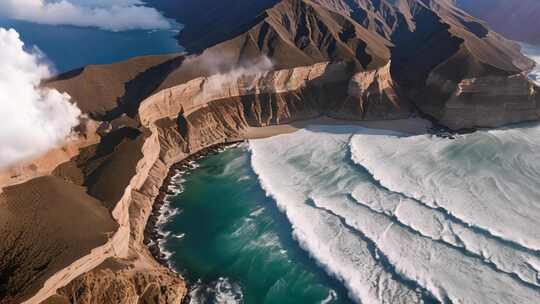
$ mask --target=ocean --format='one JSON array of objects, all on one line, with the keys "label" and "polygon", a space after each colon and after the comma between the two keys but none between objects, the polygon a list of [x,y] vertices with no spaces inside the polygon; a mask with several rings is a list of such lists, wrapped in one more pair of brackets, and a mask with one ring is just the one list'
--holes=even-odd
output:
[{"label": "ocean", "polygon": [[168,253],[171,266],[189,279],[192,285],[192,303],[455,303],[465,298],[472,303],[533,303],[540,298],[540,229],[540,174],[540,127],[536,125],[521,125],[512,127],[457,136],[454,140],[428,135],[413,136],[350,126],[314,126],[289,134],[258,140],[203,159],[188,173],[178,173],[176,182],[179,194],[169,198],[166,215],[159,226],[163,235],[162,248]]},{"label": "ocean", "polygon": [[56,25],[45,25],[10,19],[0,18],[0,27],[13,28],[18,31],[27,49],[32,50],[35,46],[46,56],[46,60],[57,74],[82,67],[91,64],[108,64],[137,56],[165,54],[169,53],[182,52],[183,48],[179,46],[175,37],[182,27],[176,24],[174,29],[166,30],[133,30],[118,32],[114,32],[103,30],[97,28]]},{"label": "ocean", "polygon": [[249,146],[244,143],[198,161],[190,171],[177,173],[175,182],[171,189],[180,193],[170,198],[158,225],[164,238],[161,247],[169,259],[170,266],[185,275],[192,287],[191,303],[336,303],[352,303],[347,296],[347,291],[337,279],[330,275],[298,245],[286,216],[280,212],[273,199],[267,196],[251,166]]},{"label": "ocean", "polygon": [[[169,197],[159,226],[162,236],[161,245],[172,268],[184,275],[191,284],[191,303],[519,303],[536,303],[540,301],[540,150],[540,124],[529,123],[459,135],[453,139],[427,135],[414,135],[350,126],[311,126],[293,133],[255,140],[200,160],[187,172],[178,172],[173,186],[179,194]],[[534,58],[534,49],[526,50]]]}]

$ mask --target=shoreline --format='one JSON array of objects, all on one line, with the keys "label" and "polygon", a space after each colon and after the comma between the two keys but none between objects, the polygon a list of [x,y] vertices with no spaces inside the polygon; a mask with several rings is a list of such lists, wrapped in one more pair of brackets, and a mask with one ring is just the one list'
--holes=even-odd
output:
[{"label": "shoreline", "polygon": [[191,165],[191,163],[213,154],[221,152],[225,148],[236,145],[251,139],[265,138],[294,132],[315,125],[348,125],[374,129],[380,129],[392,131],[399,131],[414,135],[429,133],[430,128],[434,125],[429,121],[421,118],[414,118],[394,120],[372,121],[364,121],[342,120],[326,117],[320,117],[294,122],[289,124],[275,125],[263,127],[251,127],[246,130],[245,138],[239,139],[235,139],[227,142],[219,143],[212,145],[194,153],[174,164],[169,167],[167,174],[160,187],[158,196],[155,198],[150,215],[145,226],[143,244],[158,263],[172,272],[182,279],[186,284],[188,292],[181,304],[188,304],[190,300],[190,292],[192,287],[182,273],[176,270],[170,265],[168,256],[160,247],[160,242],[165,237],[160,233],[159,226],[159,219],[164,214],[163,208],[167,203],[167,196],[179,194],[172,192],[169,188],[173,183],[173,179],[177,174],[181,174],[194,169]]},{"label": "shoreline", "polygon": [[379,129],[404,132],[413,135],[428,133],[433,124],[429,121],[421,118],[415,118],[392,120],[363,121],[343,120],[322,116],[323,117],[313,118],[288,124],[274,125],[263,127],[251,127],[246,130],[246,137],[239,139],[234,139],[227,142],[217,143],[194,153],[174,164],[168,170],[168,172],[159,189],[159,193],[154,202],[151,213],[144,230],[144,244],[149,250],[154,258],[162,265],[170,269],[164,254],[159,248],[159,241],[162,236],[156,231],[161,209],[167,203],[165,198],[169,195],[176,195],[167,188],[171,185],[172,178],[176,175],[176,171],[187,171],[191,169],[189,163],[200,159],[215,153],[224,148],[253,139],[265,138],[285,134],[292,133],[312,125],[348,125],[374,129]]},{"label": "shoreline", "polygon": [[144,230],[144,238],[143,243],[148,249],[153,258],[161,265],[165,267],[183,279],[186,284],[188,289],[188,293],[184,300],[181,304],[188,304],[190,299],[189,292],[192,289],[188,282],[179,271],[175,270],[170,264],[166,253],[160,247],[160,242],[164,237],[160,234],[159,227],[159,219],[163,214],[162,209],[167,203],[167,196],[176,195],[179,193],[173,193],[169,188],[173,183],[173,178],[177,175],[179,170],[181,174],[194,169],[190,163],[220,152],[224,149],[238,144],[244,142],[244,140],[236,140],[223,143],[218,143],[203,149],[187,157],[171,166],[159,190],[159,195],[155,198],[152,209]]},{"label": "shoreline", "polygon": [[222,147],[251,139],[268,137],[292,132],[313,125],[342,125],[375,128],[406,132],[410,134],[428,134],[428,128],[432,125],[429,121],[413,118],[398,120],[372,121],[355,121],[335,119],[320,116],[304,120],[300,120],[275,126],[249,127],[237,130],[236,135],[212,139],[214,143],[203,143],[201,148],[195,146],[186,151],[172,138],[159,139],[159,129],[152,129],[150,136],[146,138],[141,148],[142,156],[137,162],[137,169],[112,212],[112,216],[119,226],[118,230],[112,234],[106,243],[79,257],[65,267],[44,279],[44,283],[38,286],[39,290],[25,299],[25,303],[39,303],[57,294],[58,290],[66,287],[78,278],[91,281],[97,266],[109,258],[127,262],[132,268],[122,274],[127,278],[140,273],[162,276],[158,278],[165,284],[169,284],[165,288],[179,298],[189,297],[188,282],[176,271],[170,268],[168,262],[158,249],[150,245],[151,237],[158,238],[154,228],[160,215],[158,212],[162,209],[172,177],[176,174],[175,170],[191,161],[211,153]]},{"label": "shoreline", "polygon": [[162,214],[160,211],[167,202],[166,200],[167,196],[178,194],[176,193],[172,193],[168,188],[172,183],[172,179],[177,175],[177,171],[186,172],[193,169],[190,165],[191,162],[199,160],[207,156],[220,152],[220,150],[243,142],[244,141],[232,141],[234,142],[219,143],[203,149],[187,157],[171,166],[168,171],[167,175],[162,184],[159,190],[159,193],[154,202],[151,213],[146,225],[144,232],[144,244],[149,250],[152,255],[159,263],[175,272],[169,265],[165,255],[159,247],[159,242],[162,238],[158,231],[159,218]]}]

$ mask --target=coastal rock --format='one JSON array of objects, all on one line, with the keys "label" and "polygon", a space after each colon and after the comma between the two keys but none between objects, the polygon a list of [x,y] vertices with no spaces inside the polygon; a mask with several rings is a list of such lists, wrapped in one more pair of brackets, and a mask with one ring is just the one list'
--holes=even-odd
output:
[{"label": "coastal rock", "polygon": [[[249,126],[258,127],[285,123],[325,115],[334,117],[361,120],[370,120],[390,118],[406,118],[412,114],[413,110],[411,106],[399,97],[390,74],[390,64],[376,70],[354,73],[350,65],[343,63],[325,63],[285,70],[272,71],[237,77],[226,75],[217,75],[195,79],[187,83],[164,90],[144,100],[140,106],[139,117],[144,126],[149,127],[151,123],[163,118],[173,119],[180,115],[184,117],[196,116],[200,119],[207,119],[214,114],[216,123],[208,122],[198,124],[212,129],[218,125],[229,125],[229,129],[236,130]],[[229,115],[220,111],[218,104],[226,104],[231,108],[226,111],[236,114],[229,122],[225,121]]]},{"label": "coastal rock", "polygon": [[181,303],[187,293],[187,289],[183,280],[171,274],[167,275],[167,270],[151,269],[134,269],[121,260],[109,259],[93,270],[82,275],[74,280],[68,285],[58,290],[57,294],[42,302],[44,304],[66,304],[70,303],[89,304],[93,303],[112,304],[156,304]]},{"label": "coastal rock", "polygon": [[487,77],[464,79],[459,83],[449,99],[443,107],[433,112],[429,109],[424,109],[426,113],[433,115],[441,124],[457,130],[468,126],[489,127],[495,127],[511,123],[537,120],[540,115],[540,100],[537,87],[531,83],[526,81],[526,77],[520,74],[507,77]]},{"label": "coastal rock", "polygon": [[353,120],[376,120],[403,119],[411,116],[415,111],[414,107],[401,93],[391,74],[391,62],[380,68],[355,74],[349,81],[348,96],[340,103],[335,107],[328,108],[328,115],[337,118]]}]

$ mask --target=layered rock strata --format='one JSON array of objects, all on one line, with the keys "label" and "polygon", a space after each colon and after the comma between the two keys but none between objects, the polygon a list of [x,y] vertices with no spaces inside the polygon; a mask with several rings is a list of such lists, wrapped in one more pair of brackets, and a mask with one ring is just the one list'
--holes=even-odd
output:
[{"label": "layered rock strata", "polygon": [[527,80],[524,75],[519,74],[506,77],[486,77],[465,79],[459,82],[446,103],[441,108],[427,111],[436,117],[440,123],[454,129],[460,129],[468,126],[495,127],[518,122],[539,120],[540,114],[540,99],[538,88]]},{"label": "layered rock strata", "polygon": [[[163,284],[164,288],[160,296],[165,299],[182,297],[186,291],[184,283],[168,270],[158,264],[143,244],[144,229],[160,187],[171,165],[204,148],[218,143],[245,138],[247,128],[284,123],[323,115],[329,102],[337,108],[343,100],[351,100],[349,105],[368,103],[378,93],[385,95],[390,89],[387,79],[374,73],[353,76],[349,65],[342,63],[333,64],[322,63],[307,67],[228,78],[218,75],[197,79],[151,96],[142,103],[138,114],[142,127],[137,129],[127,126],[120,126],[107,132],[98,144],[82,149],[78,155],[53,170],[54,179],[60,183],[81,187],[82,192],[73,194],[73,198],[67,197],[62,201],[70,202],[77,197],[89,195],[103,206],[109,209],[118,227],[104,234],[100,245],[96,242],[93,249],[63,261],[71,263],[62,269],[50,269],[46,267],[43,286],[26,303],[34,303],[70,300],[85,304],[86,299],[95,299],[106,292],[107,288],[99,289],[95,296],[75,291],[100,283],[121,288],[114,295],[126,299],[142,296],[151,284]],[[411,113],[394,108],[397,116],[406,117]],[[122,270],[113,269],[107,261],[112,261],[114,265],[123,264]],[[374,98],[383,102],[392,98]],[[132,282],[143,282],[143,285],[133,285]],[[362,88],[372,88],[368,93]],[[26,185],[21,183],[20,188],[25,189]],[[65,225],[64,221],[59,221],[58,225]],[[362,112],[362,107],[358,105],[357,110]],[[390,102],[387,107],[395,107]],[[45,191],[38,188],[37,193]],[[23,259],[22,264],[29,263]]]},{"label": "layered rock strata", "polygon": [[[136,118],[142,126],[108,125],[98,144],[82,149],[79,154],[56,168],[52,173],[59,182],[85,187],[87,193],[73,194],[76,198],[87,194],[109,209],[119,228],[109,232],[105,242],[83,255],[73,256],[71,264],[48,277],[41,288],[27,303],[57,300],[84,301],[79,293],[67,292],[96,284],[96,272],[105,278],[103,283],[128,288],[119,292],[124,298],[141,297],[149,286],[143,285],[135,287],[132,283],[143,277],[163,280],[165,289],[163,297],[180,297],[185,291],[184,283],[156,262],[143,244],[144,229],[160,187],[171,165],[196,152],[213,144],[246,138],[248,128],[287,123],[323,115],[339,118],[373,120],[406,118],[415,112],[415,108],[403,95],[391,76],[391,63],[370,71],[357,71],[352,63],[324,63],[284,70],[240,74],[221,74],[197,78],[180,85],[162,90],[142,101]],[[435,106],[432,113],[440,120],[446,119],[448,125],[463,126],[486,114],[475,107],[476,112],[467,108],[467,96],[475,95],[475,100],[490,93],[486,89],[499,80],[493,79],[463,81],[458,84],[441,83],[449,89],[449,102],[444,103],[443,111]],[[492,93],[498,96],[505,94],[510,97],[500,104],[505,113],[529,113],[537,106],[534,86],[524,86],[523,79],[510,79],[510,83],[504,83],[499,90]],[[464,111],[468,115],[461,115],[465,122],[450,120],[458,116],[449,111]],[[124,265],[123,271],[112,269],[105,261]],[[492,116],[495,124],[510,118]],[[530,96],[528,104],[523,104],[523,96]],[[44,278],[53,271],[46,267]],[[432,85],[442,85],[434,77]],[[515,88],[508,91],[511,84]],[[99,270],[92,271],[101,264]],[[83,298],[93,298],[87,294]],[[51,298],[60,289],[59,294]]]}]

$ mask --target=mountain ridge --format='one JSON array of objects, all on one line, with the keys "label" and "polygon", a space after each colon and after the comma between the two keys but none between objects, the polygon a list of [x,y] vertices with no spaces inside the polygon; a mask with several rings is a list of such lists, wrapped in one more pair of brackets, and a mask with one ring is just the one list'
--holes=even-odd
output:
[{"label": "mountain ridge", "polygon": [[[207,48],[197,55],[169,57],[160,65],[149,66],[129,83],[113,82],[114,86],[119,88],[116,94],[105,94],[97,99],[108,104],[99,112],[91,98],[92,94],[83,93],[78,87],[84,87],[97,94],[102,93],[89,85],[85,75],[66,77],[48,84],[54,87],[69,92],[83,109],[94,109],[92,116],[102,120],[110,121],[123,115],[133,116],[141,101],[152,94],[185,82],[191,79],[217,73],[224,73],[238,67],[248,67],[263,57],[268,57],[273,63],[273,69],[287,69],[329,61],[333,62],[342,61],[352,62],[358,71],[377,69],[390,63],[390,74],[403,96],[413,102],[421,112],[437,120],[444,115],[445,102],[458,90],[459,83],[467,79],[490,77],[508,77],[524,73],[533,67],[534,63],[520,53],[519,46],[492,31],[481,21],[470,16],[444,0],[407,1],[403,0],[383,0],[375,2],[364,0],[283,0],[251,17],[251,28],[233,38]],[[496,125],[482,123],[481,119],[448,126],[454,129]],[[99,67],[105,70],[111,69],[117,71],[104,73],[123,73],[117,65]],[[134,59],[133,64],[125,63],[131,71],[140,59]],[[519,93],[528,100],[536,94]],[[125,95],[118,95],[125,85]],[[132,77],[126,76],[123,81],[127,81]],[[517,121],[511,118],[507,123]],[[505,123],[502,119],[497,126]]]}]

